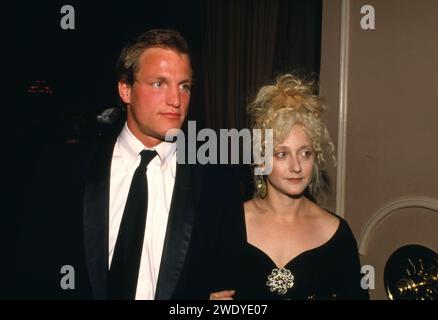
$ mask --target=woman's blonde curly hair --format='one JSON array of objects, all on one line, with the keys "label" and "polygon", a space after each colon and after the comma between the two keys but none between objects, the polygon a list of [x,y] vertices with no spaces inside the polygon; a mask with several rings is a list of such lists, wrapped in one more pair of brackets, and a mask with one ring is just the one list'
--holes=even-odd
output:
[{"label": "woman's blonde curly hair", "polygon": [[[322,177],[322,172],[328,159],[332,159],[335,164],[334,150],[334,146],[331,141],[329,133],[325,124],[321,118],[321,114],[326,108],[325,99],[314,93],[316,90],[316,83],[312,81],[308,81],[291,74],[284,74],[277,78],[275,84],[264,86],[260,89],[255,98],[248,106],[248,112],[251,117],[251,125],[252,129],[262,129],[262,137],[261,141],[264,141],[264,129],[273,129],[274,147],[285,140],[293,126],[298,124],[302,126],[311,142],[316,155],[314,171],[311,184],[312,186],[312,195],[315,196],[327,188]],[[259,146],[263,154],[264,148],[263,143]]]}]

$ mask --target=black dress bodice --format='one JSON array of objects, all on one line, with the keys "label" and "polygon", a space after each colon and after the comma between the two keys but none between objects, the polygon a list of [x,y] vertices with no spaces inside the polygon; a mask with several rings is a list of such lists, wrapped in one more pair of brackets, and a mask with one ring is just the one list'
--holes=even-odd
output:
[{"label": "black dress bodice", "polygon": [[279,269],[268,255],[260,249],[247,242],[245,220],[242,207],[242,212],[228,227],[229,231],[222,241],[222,245],[218,250],[216,266],[214,270],[215,291],[230,289],[236,290],[235,299],[267,300],[276,299],[368,299],[368,292],[360,287],[361,275],[356,241],[346,221],[341,218],[338,228],[332,237],[325,243],[317,247],[301,253],[286,264],[283,269]]}]

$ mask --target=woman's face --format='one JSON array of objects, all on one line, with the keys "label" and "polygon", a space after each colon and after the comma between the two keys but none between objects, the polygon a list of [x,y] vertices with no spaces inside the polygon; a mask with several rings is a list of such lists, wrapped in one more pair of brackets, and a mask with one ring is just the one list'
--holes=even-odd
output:
[{"label": "woman's face", "polygon": [[273,159],[273,170],[267,177],[268,194],[271,192],[278,192],[291,197],[302,195],[306,188],[311,182],[315,161],[315,153],[312,144],[309,139],[302,126],[298,124],[293,126],[285,140],[274,148]]}]

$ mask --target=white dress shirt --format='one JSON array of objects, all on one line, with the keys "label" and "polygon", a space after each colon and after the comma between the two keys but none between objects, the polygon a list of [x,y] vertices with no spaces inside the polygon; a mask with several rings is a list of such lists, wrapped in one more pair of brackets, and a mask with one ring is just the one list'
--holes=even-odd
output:
[{"label": "white dress shirt", "polygon": [[109,266],[111,263],[122,218],[132,178],[136,169],[139,165],[141,159],[140,152],[145,149],[154,150],[159,154],[147,165],[148,194],[147,217],[136,295],[136,299],[154,299],[160,266],[164,241],[174,185],[176,168],[176,143],[163,142],[153,148],[147,148],[133,135],[125,124],[115,144],[112,158],[110,184],[109,251]]}]

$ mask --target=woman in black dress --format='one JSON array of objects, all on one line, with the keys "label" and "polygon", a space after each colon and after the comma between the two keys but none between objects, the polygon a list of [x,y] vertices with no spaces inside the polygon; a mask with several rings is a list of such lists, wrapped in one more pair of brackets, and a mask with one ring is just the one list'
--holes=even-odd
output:
[{"label": "woman in black dress", "polygon": [[[252,117],[253,129],[273,129],[272,170],[269,174],[255,176],[256,194],[254,198],[244,203],[241,213],[235,215],[234,220],[229,221],[228,232],[216,252],[218,260],[211,274],[216,282],[209,299],[368,299],[368,292],[360,287],[361,275],[356,241],[346,221],[320,207],[312,200],[324,187],[322,172],[325,164],[333,158],[333,146],[326,127],[320,117],[325,107],[323,99],[313,93],[313,85],[290,74],[286,74],[278,78],[275,84],[262,87],[248,109]],[[265,155],[269,153],[269,145],[261,143],[259,147]]]}]

